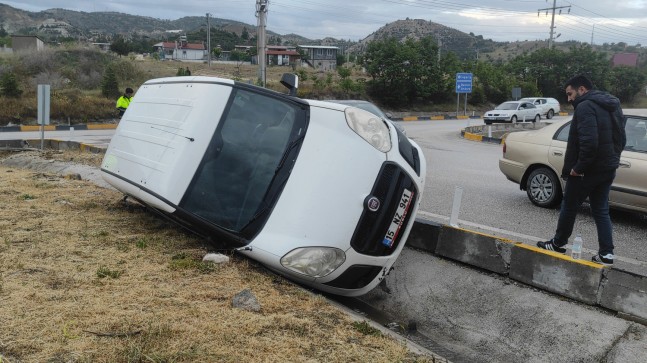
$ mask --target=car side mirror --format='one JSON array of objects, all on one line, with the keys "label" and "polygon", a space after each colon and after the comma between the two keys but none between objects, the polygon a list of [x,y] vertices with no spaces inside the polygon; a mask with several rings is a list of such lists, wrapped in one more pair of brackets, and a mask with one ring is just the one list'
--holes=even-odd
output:
[{"label": "car side mirror", "polygon": [[296,96],[298,87],[298,76],[295,74],[288,73],[284,73],[281,78],[280,83],[286,87],[289,91],[289,95],[294,96]]}]

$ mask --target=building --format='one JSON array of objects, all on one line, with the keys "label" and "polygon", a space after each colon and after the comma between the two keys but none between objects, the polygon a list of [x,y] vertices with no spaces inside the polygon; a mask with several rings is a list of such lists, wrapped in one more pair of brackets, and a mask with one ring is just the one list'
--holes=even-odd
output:
[{"label": "building", "polygon": [[300,53],[296,51],[294,47],[283,46],[279,46],[267,45],[266,56],[268,66],[269,65],[288,65],[297,64],[301,57]]},{"label": "building", "polygon": [[181,36],[179,40],[174,42],[164,42],[158,43],[153,46],[160,56],[160,59],[185,60],[205,60],[207,56],[207,51],[204,43],[188,43],[185,36]]},{"label": "building", "polygon": [[30,35],[12,35],[12,48],[14,53],[22,52],[37,51],[41,51],[45,49],[45,43],[41,39],[36,36]]},{"label": "building", "polygon": [[298,45],[298,50],[299,48],[306,57],[302,60],[302,64],[309,66],[318,70],[324,71],[335,70],[337,62],[337,55],[339,51],[339,48],[334,46],[324,46],[302,45]]},{"label": "building", "polygon": [[638,67],[638,61],[639,57],[638,53],[618,53],[613,55],[612,62],[612,67],[621,66]]}]

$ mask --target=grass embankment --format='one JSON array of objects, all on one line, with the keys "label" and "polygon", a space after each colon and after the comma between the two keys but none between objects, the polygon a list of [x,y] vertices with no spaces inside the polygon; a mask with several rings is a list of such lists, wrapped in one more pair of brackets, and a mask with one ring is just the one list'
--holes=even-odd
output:
[{"label": "grass embankment", "polygon": [[[355,322],[319,296],[311,294],[249,260],[234,254],[229,263],[222,265],[203,263],[201,259],[209,248],[201,240],[154,216],[136,204],[124,202],[121,193],[98,187],[91,182],[43,172],[37,172],[0,166],[0,362],[6,362],[317,362],[379,362],[432,361],[428,358],[411,355],[402,343],[385,336],[364,322]],[[232,297],[246,289],[251,290],[261,305],[260,313],[232,308]],[[46,157],[63,161],[98,165],[101,156],[68,152],[45,152]]]}]

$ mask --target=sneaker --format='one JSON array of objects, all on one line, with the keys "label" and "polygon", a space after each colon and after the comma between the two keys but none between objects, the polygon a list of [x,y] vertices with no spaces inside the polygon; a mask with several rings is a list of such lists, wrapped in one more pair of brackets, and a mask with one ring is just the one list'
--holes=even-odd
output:
[{"label": "sneaker", "polygon": [[602,264],[606,266],[612,266],[614,262],[614,255],[612,254],[600,255],[602,254],[597,254],[592,257],[592,261],[595,262]]},{"label": "sneaker", "polygon": [[555,245],[553,240],[551,239],[552,240],[541,242],[537,242],[537,246],[542,249],[543,249],[560,253],[565,253],[566,249],[562,247]]}]

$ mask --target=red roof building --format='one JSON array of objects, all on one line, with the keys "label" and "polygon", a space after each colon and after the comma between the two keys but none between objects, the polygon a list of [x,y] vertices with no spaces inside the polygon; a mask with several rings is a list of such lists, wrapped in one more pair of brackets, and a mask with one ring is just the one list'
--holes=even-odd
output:
[{"label": "red roof building", "polygon": [[614,67],[623,65],[621,66],[637,67],[638,65],[638,53],[618,53],[613,56],[612,61],[612,66]]}]

